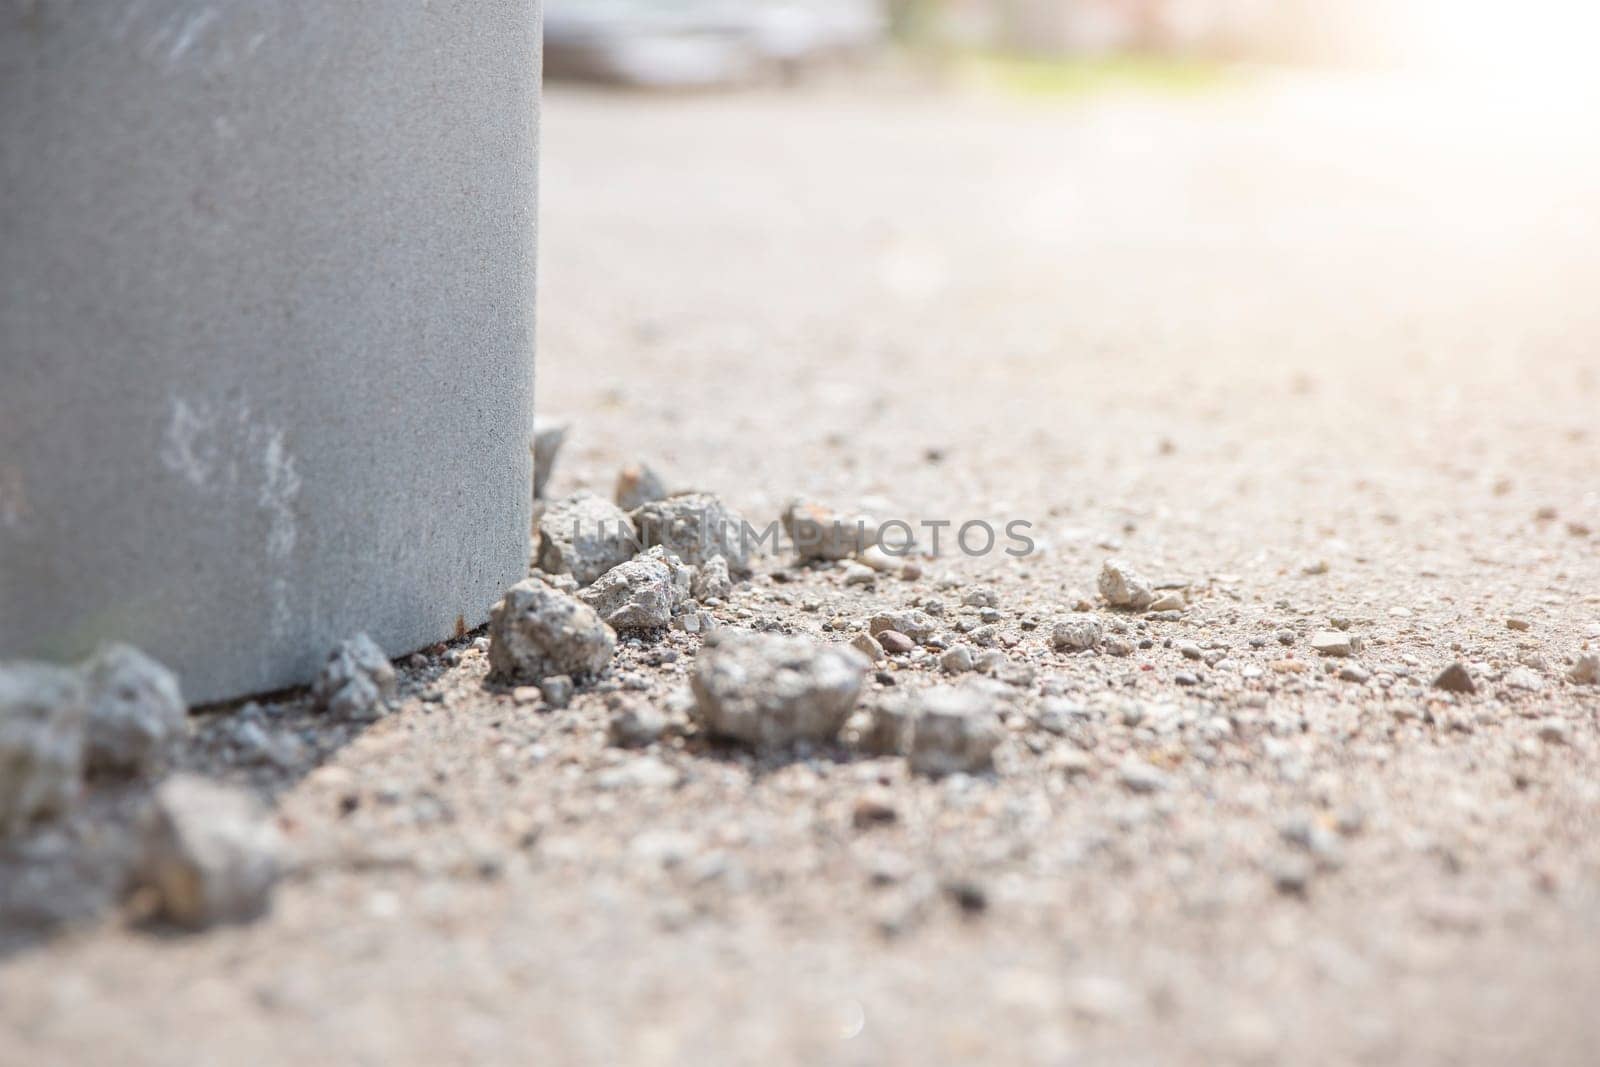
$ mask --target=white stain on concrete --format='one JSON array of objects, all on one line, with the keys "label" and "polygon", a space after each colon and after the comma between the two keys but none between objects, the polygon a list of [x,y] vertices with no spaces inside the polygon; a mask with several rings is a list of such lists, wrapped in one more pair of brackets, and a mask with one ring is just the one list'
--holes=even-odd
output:
[{"label": "white stain on concrete", "polygon": [[274,571],[268,581],[274,630],[285,633],[290,623],[288,568],[299,537],[296,505],[303,483],[283,428],[253,415],[249,404],[241,401],[214,403],[207,398],[171,395],[169,416],[158,455],[163,466],[195,492],[212,499],[217,509],[253,508],[267,518],[262,546]]},{"label": "white stain on concrete", "polygon": [[196,12],[184,16],[175,29],[174,38],[166,54],[166,61],[169,66],[178,64],[196,43],[207,28],[218,20],[219,14],[214,8],[204,8]]}]

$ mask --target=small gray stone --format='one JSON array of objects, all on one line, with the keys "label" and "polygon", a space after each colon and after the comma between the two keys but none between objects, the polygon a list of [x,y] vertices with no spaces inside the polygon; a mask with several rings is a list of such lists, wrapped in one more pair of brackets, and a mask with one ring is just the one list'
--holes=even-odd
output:
[{"label": "small gray stone", "polygon": [[1147,610],[1157,597],[1150,582],[1125,562],[1117,559],[1109,559],[1104,562],[1097,581],[1098,590],[1107,603],[1112,607],[1137,611]]},{"label": "small gray stone", "polygon": [[884,660],[885,650],[873,636],[865,633],[858,633],[851,640],[850,645],[874,663]]},{"label": "small gray stone", "polygon": [[1186,640],[1177,642],[1176,648],[1184,658],[1197,661],[1202,659],[1204,654],[1199,644],[1193,641]]},{"label": "small gray stone", "polygon": [[893,630],[902,634],[919,644],[931,638],[937,630],[937,624],[933,617],[917,609],[882,612],[873,616],[869,623],[869,632],[875,636],[886,630]]},{"label": "small gray stone", "polygon": [[565,708],[570,702],[576,688],[571,677],[563,674],[547,676],[540,681],[539,690],[545,703],[556,709]]},{"label": "small gray stone", "polygon": [[703,493],[686,493],[647,503],[631,514],[642,544],[647,547],[661,546],[691,566],[699,567],[718,556],[724,557],[731,575],[742,576],[750,572],[749,558],[754,545],[743,518],[723,505],[715,495]]},{"label": "small gray stone", "polygon": [[1052,645],[1057,650],[1077,652],[1090,650],[1098,645],[1102,636],[1102,629],[1099,620],[1092,615],[1084,614],[1075,614],[1057,622],[1054,627],[1051,636]]},{"label": "small gray stone", "polygon": [[1148,611],[1153,612],[1181,612],[1187,609],[1187,600],[1181,591],[1168,591],[1158,596],[1149,606]]},{"label": "small gray stone", "polygon": [[1476,685],[1467,667],[1458,661],[1449,665],[1434,678],[1432,683],[1433,687],[1446,691],[1467,694],[1476,693]]},{"label": "small gray stone", "polygon": [[692,587],[692,595],[699,600],[718,599],[725,599],[732,593],[733,585],[726,558],[721,556],[713,556],[698,568]]},{"label": "small gray stone", "polygon": [[38,819],[66,812],[77,798],[81,787],[88,712],[88,695],[80,674],[70,669],[34,662],[0,663],[0,838],[16,832]]},{"label": "small gray stone", "polygon": [[826,741],[834,739],[856,702],[867,666],[864,658],[852,650],[818,645],[806,639],[762,634],[730,634],[701,651],[695,662],[691,683],[696,700],[691,715],[707,732],[765,747],[783,747],[797,740]]},{"label": "small gray stone", "polygon": [[976,655],[975,668],[980,673],[993,676],[997,675],[1009,665],[1009,660],[1003,651],[996,649],[988,649]]},{"label": "small gray stone", "polygon": [[499,680],[537,682],[552,674],[586,678],[605,670],[615,650],[615,634],[591,607],[535,578],[515,584],[491,610],[489,626],[490,645],[488,657],[491,675]]},{"label": "small gray stone", "polygon": [[633,558],[640,545],[638,533],[629,517],[612,503],[592,493],[580,492],[548,505],[539,516],[537,524],[539,538],[536,565],[540,570],[553,574],[570,574],[580,587],[588,585],[613,568]]},{"label": "small gray stone", "polygon": [[844,585],[848,587],[872,585],[876,582],[877,572],[871,568],[859,563],[852,562],[846,564],[844,568]]},{"label": "small gray stone", "polygon": [[652,706],[635,698],[623,704],[612,713],[608,726],[608,735],[612,743],[620,747],[645,747],[660,739],[665,733],[667,725],[665,716]]},{"label": "small gray stone", "polygon": [[1580,655],[1575,665],[1569,670],[1567,677],[1574,684],[1600,685],[1600,654],[1591,654]]},{"label": "small gray stone", "polygon": [[370,721],[381,717],[397,691],[397,679],[392,663],[368,635],[361,633],[343,642],[331,652],[313,684],[312,695],[318,709],[343,719],[354,721]]},{"label": "small gray stone", "polygon": [[185,773],[172,777],[157,788],[144,830],[140,880],[156,892],[164,917],[180,925],[197,929],[214,924],[247,921],[265,913],[280,872],[281,839],[272,821],[263,815],[253,796],[241,790]]},{"label": "small gray stone", "polygon": [[909,763],[912,772],[935,776],[957,773],[978,773],[992,768],[994,752],[1001,738],[997,717],[991,700],[983,690],[969,686],[955,687],[939,686],[922,691],[916,698]]},{"label": "small gray stone", "polygon": [[536,500],[543,499],[546,487],[561,448],[569,431],[569,423],[548,421],[536,418],[530,443],[534,464],[534,478],[533,495]]},{"label": "small gray stone", "polygon": [[1359,684],[1363,684],[1370,680],[1370,672],[1356,664],[1349,664],[1339,670],[1338,677],[1342,680]]},{"label": "small gray stone", "polygon": [[957,644],[945,651],[940,658],[940,667],[947,674],[962,674],[974,670],[974,658],[971,649],[964,645]]},{"label": "small gray stone", "polygon": [[910,750],[915,710],[906,697],[894,695],[880,698],[866,709],[866,721],[857,739],[857,747],[867,753],[875,755],[906,755]]},{"label": "small gray stone", "polygon": [[615,503],[625,511],[632,511],[646,504],[667,498],[668,494],[664,481],[654,470],[644,463],[632,463],[619,470],[614,492]]},{"label": "small gray stone", "polygon": [[606,624],[619,633],[647,632],[666,628],[671,623],[677,598],[673,587],[672,574],[664,562],[641,557],[615,566],[577,594],[578,599],[596,611]]},{"label": "small gray stone", "polygon": [[840,560],[856,555],[877,544],[878,525],[868,517],[842,514],[821,504],[796,499],[786,507],[780,520],[799,558],[803,560]]},{"label": "small gray stone", "polygon": [[981,609],[987,608],[991,609],[999,607],[999,599],[997,593],[989,586],[975,586],[964,593],[962,597],[963,606]]},{"label": "small gray stone", "polygon": [[145,773],[165,765],[184,732],[187,711],[175,674],[134,647],[124,644],[111,644],[99,648],[83,668],[89,700],[86,757],[90,770]]},{"label": "small gray stone", "polygon": [[1357,640],[1349,634],[1338,630],[1324,630],[1314,634],[1310,642],[1312,649],[1322,655],[1333,657],[1348,657],[1356,650]]}]

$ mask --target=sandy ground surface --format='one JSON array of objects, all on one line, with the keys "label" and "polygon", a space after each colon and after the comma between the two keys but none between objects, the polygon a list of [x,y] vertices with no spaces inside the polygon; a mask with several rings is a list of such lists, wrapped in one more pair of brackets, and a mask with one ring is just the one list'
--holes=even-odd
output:
[{"label": "sandy ground surface", "polygon": [[[1564,679],[1573,658],[1600,645],[1600,247],[1594,208],[1600,156],[1563,117],[1303,82],[1176,98],[1073,102],[838,90],[676,99],[552,91],[546,104],[539,404],[575,424],[553,490],[608,489],[621,463],[644,458],[765,522],[795,493],[899,518],[1031,520],[1038,553],[927,561],[924,578],[845,587],[841,571],[772,560],[713,612],[724,625],[847,639],[877,610],[941,600],[949,627],[986,625],[962,598],[987,586],[999,604],[986,638],[1035,675],[1002,703],[1006,732],[993,775],[930,780],[842,747],[762,757],[678,729],[644,753],[607,744],[608,692],[586,691],[561,711],[484,688],[485,656],[469,639],[406,666],[399,710],[366,729],[316,724],[296,700],[266,708],[267,729],[306,745],[277,768],[240,753],[223,718],[199,716],[189,761],[271,796],[297,859],[269,917],[249,926],[176,937],[121,918],[9,946],[0,968],[0,1063],[945,1063],[1593,1063],[1600,989],[1600,689]],[[1094,610],[1136,647],[1129,657],[1053,651],[1050,623],[1086,596],[1109,554],[1189,591],[1190,609],[1163,621]],[[677,715],[698,637],[678,632],[623,649],[606,684]],[[937,669],[897,662],[869,684],[868,699],[936,682]],[[1320,658],[1308,640],[1336,623],[1363,640],[1352,659]],[[1471,666],[1479,692],[1458,698],[1428,684],[1454,660]],[[1128,788],[1130,758],[1161,772],[1153,792]],[[1043,714],[1047,692],[1075,707],[1065,724]],[[858,826],[863,796],[893,817]]]}]

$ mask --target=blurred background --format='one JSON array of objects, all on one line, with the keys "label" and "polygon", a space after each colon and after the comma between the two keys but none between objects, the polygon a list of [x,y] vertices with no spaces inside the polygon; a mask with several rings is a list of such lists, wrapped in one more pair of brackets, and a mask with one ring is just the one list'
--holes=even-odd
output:
[{"label": "blurred background", "polygon": [[802,77],[840,65],[880,59],[890,47],[950,61],[981,55],[1006,55],[1053,60],[1138,56],[1242,62],[1335,64],[1416,68],[1474,67],[1487,76],[1559,63],[1584,66],[1600,25],[1594,6],[1563,0],[987,0],[550,0],[546,18],[549,75],[655,87],[729,85]]}]

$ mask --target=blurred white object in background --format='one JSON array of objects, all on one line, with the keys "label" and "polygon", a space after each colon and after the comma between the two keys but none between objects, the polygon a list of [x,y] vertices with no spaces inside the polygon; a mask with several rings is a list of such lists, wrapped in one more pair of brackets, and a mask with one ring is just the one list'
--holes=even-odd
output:
[{"label": "blurred white object in background", "polygon": [[824,62],[860,55],[884,39],[887,22],[880,0],[550,0],[545,15],[546,74],[553,77],[580,78],[640,86],[684,88],[741,84],[795,76]]}]

